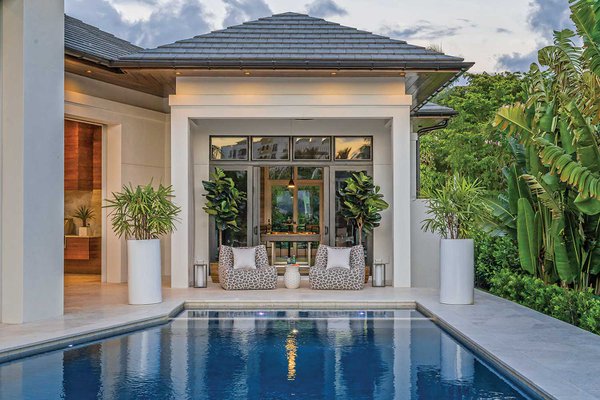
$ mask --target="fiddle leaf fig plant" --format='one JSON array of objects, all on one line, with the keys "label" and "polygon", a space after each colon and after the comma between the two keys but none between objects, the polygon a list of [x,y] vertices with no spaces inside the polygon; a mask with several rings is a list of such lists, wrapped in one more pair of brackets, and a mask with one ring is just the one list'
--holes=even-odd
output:
[{"label": "fiddle leaf fig plant", "polygon": [[205,191],[206,202],[203,209],[208,215],[213,217],[219,233],[219,246],[223,245],[223,231],[228,229],[237,232],[240,228],[237,222],[238,217],[242,203],[246,198],[246,194],[236,188],[233,179],[226,176],[225,172],[220,168],[216,168],[209,181],[202,181]]},{"label": "fiddle leaf fig plant", "polygon": [[363,232],[368,233],[380,225],[381,217],[380,212],[388,208],[389,204],[383,199],[384,195],[380,193],[380,187],[375,185],[372,177],[362,172],[355,173],[344,181],[341,188],[338,192],[341,202],[341,207],[340,211],[343,217],[350,223],[356,225],[358,232],[358,242],[362,246],[362,240]]},{"label": "fiddle leaf fig plant", "polygon": [[114,231],[118,237],[125,237],[126,239],[143,240],[157,239],[161,236],[172,233],[175,229],[175,223],[181,209],[171,201],[174,196],[172,186],[165,186],[161,184],[155,189],[151,182],[147,185],[135,187],[124,185],[121,192],[113,193],[113,199],[107,199],[104,207],[111,210],[109,214]]}]

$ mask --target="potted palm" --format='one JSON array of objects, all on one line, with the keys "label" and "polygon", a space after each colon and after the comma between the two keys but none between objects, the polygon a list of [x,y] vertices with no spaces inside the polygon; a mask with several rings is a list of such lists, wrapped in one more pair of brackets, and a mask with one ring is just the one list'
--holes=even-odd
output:
[{"label": "potted palm", "polygon": [[350,223],[355,225],[357,229],[358,239],[358,244],[362,245],[363,232],[368,234],[380,225],[381,217],[380,212],[388,208],[389,204],[384,199],[379,186],[374,185],[372,177],[362,172],[359,172],[346,179],[338,192],[341,202],[341,215]]},{"label": "potted palm", "polygon": [[219,248],[223,243],[223,231],[228,230],[236,232],[240,229],[237,222],[240,209],[245,198],[245,193],[237,189],[232,178],[226,176],[225,172],[221,168],[216,168],[209,181],[202,181],[205,191],[206,202],[203,209],[208,215],[213,217],[218,231],[218,242]]},{"label": "potted palm", "polygon": [[425,192],[425,196],[429,201],[426,212],[430,217],[423,220],[422,229],[441,236],[440,253],[440,302],[446,304],[472,304],[474,296],[474,243],[471,237],[474,231],[479,225],[484,217],[486,208],[484,198],[484,191],[478,180],[471,181],[458,175],[453,175],[441,188]]},{"label": "potted palm", "polygon": [[107,200],[105,207],[111,210],[109,214],[115,235],[127,238],[128,262],[128,278],[129,304],[152,304],[162,302],[160,237],[172,233],[175,229],[175,224],[180,208],[172,203],[173,193],[172,186],[165,186],[161,184],[156,189],[151,183],[136,187],[124,185],[121,192],[111,194],[114,198]]},{"label": "potted palm", "polygon": [[73,217],[80,219],[82,223],[82,226],[78,228],[78,236],[89,236],[89,220],[95,219],[94,211],[90,208],[82,204],[76,211]]}]

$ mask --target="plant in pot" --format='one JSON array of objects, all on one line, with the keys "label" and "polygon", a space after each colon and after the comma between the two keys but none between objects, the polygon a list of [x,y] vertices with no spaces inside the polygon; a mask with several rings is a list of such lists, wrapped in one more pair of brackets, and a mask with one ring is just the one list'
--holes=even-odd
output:
[{"label": "plant in pot", "polygon": [[388,208],[389,204],[383,199],[384,195],[380,193],[380,187],[375,185],[372,177],[362,172],[354,173],[349,178],[345,179],[338,193],[341,203],[340,212],[347,222],[355,225],[357,229],[358,240],[358,244],[362,245],[363,233],[369,233],[380,225],[381,217],[380,212]]},{"label": "plant in pot", "polygon": [[80,219],[82,223],[82,226],[78,228],[78,236],[89,236],[89,221],[95,218],[94,211],[90,208],[82,204],[76,211],[73,217]]},{"label": "plant in pot", "polygon": [[487,208],[484,198],[485,191],[478,180],[469,180],[457,174],[448,179],[443,187],[425,192],[424,196],[429,200],[426,213],[431,217],[423,220],[422,229],[441,236],[440,253],[440,302],[446,304],[472,304],[474,296],[474,243],[472,237],[475,230],[483,221],[487,212]]},{"label": "plant in pot", "polygon": [[128,278],[129,304],[153,304],[162,302],[161,277],[161,266],[160,237],[172,233],[175,229],[175,223],[181,208],[172,203],[173,193],[172,186],[165,186],[161,184],[156,188],[151,183],[136,187],[124,185],[121,192],[111,194],[113,199],[107,199],[105,207],[110,209],[110,217],[114,232],[119,238],[123,237],[127,238],[128,261]]},{"label": "plant in pot", "polygon": [[210,180],[202,182],[206,193],[202,195],[206,196],[206,202],[203,209],[208,215],[214,218],[215,224],[218,231],[218,243],[219,249],[223,242],[223,233],[226,229],[235,232],[240,230],[237,221],[241,206],[246,197],[245,193],[237,189],[232,178],[226,176],[225,172],[217,167],[211,175]]}]

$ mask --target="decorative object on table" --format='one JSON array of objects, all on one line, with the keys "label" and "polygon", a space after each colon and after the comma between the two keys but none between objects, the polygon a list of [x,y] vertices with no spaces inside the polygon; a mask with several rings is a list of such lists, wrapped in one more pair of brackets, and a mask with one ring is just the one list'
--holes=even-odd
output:
[{"label": "decorative object on table", "polygon": [[484,199],[484,190],[478,180],[471,181],[459,175],[454,175],[448,179],[443,187],[423,194],[429,199],[426,213],[431,217],[423,220],[422,229],[437,234],[441,237],[440,254],[440,302],[446,304],[472,304],[474,297],[474,243],[470,236],[486,215],[487,209]]},{"label": "decorative object on table", "polygon": [[362,239],[363,233],[369,233],[380,225],[381,217],[380,212],[387,209],[389,205],[383,198],[379,186],[374,185],[372,177],[362,172],[353,174],[343,182],[342,186],[338,192],[341,202],[341,215],[350,223],[356,225],[358,232],[358,244],[362,246]]},{"label": "decorative object on table", "polygon": [[194,288],[206,288],[208,280],[209,272],[208,264],[205,261],[201,260],[194,263]]},{"label": "decorative object on table", "polygon": [[228,230],[236,232],[240,230],[237,220],[242,202],[246,199],[246,194],[236,188],[233,179],[226,176],[225,172],[220,168],[216,168],[214,173],[211,175],[211,179],[207,181],[201,181],[206,192],[203,196],[207,199],[203,209],[206,213],[214,219],[216,227],[218,231],[218,243],[219,247],[223,245],[223,231]]},{"label": "decorative object on table", "polygon": [[76,211],[73,217],[80,219],[82,223],[82,226],[78,228],[78,236],[89,236],[89,221],[95,218],[94,211],[90,208],[82,204]]},{"label": "decorative object on table", "polygon": [[385,287],[386,275],[386,263],[380,259],[376,259],[373,265],[372,282],[372,287]]},{"label": "decorative object on table", "polygon": [[285,267],[284,280],[285,287],[289,289],[295,289],[299,287],[301,281],[301,277],[299,269],[299,265],[295,264],[290,264]]},{"label": "decorative object on table", "polygon": [[311,289],[336,290],[361,290],[364,286],[365,263],[363,245],[356,245],[351,248],[349,259],[350,268],[333,268],[327,269],[328,255],[328,246],[324,245],[320,245],[317,250],[315,261],[315,265],[310,267],[309,272],[309,280]]},{"label": "decorative object on table", "polygon": [[64,235],[71,235],[75,233],[76,229],[75,222],[74,224],[73,218],[64,218]]},{"label": "decorative object on table", "polygon": [[220,247],[219,260],[219,282],[222,288],[226,290],[254,290],[275,289],[277,285],[277,274],[276,267],[268,265],[268,258],[265,245],[260,245],[255,247],[255,268],[234,269],[234,255],[233,248],[229,246],[223,245]]},{"label": "decorative object on table", "polygon": [[162,302],[161,265],[160,236],[172,233],[175,229],[175,223],[181,208],[171,202],[174,196],[172,186],[165,186],[161,184],[155,189],[150,181],[148,185],[135,187],[124,185],[121,192],[113,193],[113,199],[107,200],[105,207],[111,210],[109,214],[115,235],[127,238],[129,304],[150,304]]}]

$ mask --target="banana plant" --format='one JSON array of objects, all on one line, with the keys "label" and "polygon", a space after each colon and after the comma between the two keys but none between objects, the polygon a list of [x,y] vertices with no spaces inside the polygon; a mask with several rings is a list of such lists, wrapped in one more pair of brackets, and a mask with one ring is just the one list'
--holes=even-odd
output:
[{"label": "banana plant", "polygon": [[[533,63],[526,81],[528,98],[526,102],[506,106],[500,109],[495,117],[494,126],[516,140],[523,150],[514,151],[515,163],[505,169],[508,190],[490,203],[498,225],[517,239],[521,264],[524,270],[547,281],[558,281],[582,290],[592,285],[600,294],[600,0],[571,0],[571,17],[577,29],[577,33],[567,30],[556,32],[553,44],[540,50],[538,54],[539,65]],[[581,48],[574,43],[584,43]]]}]

